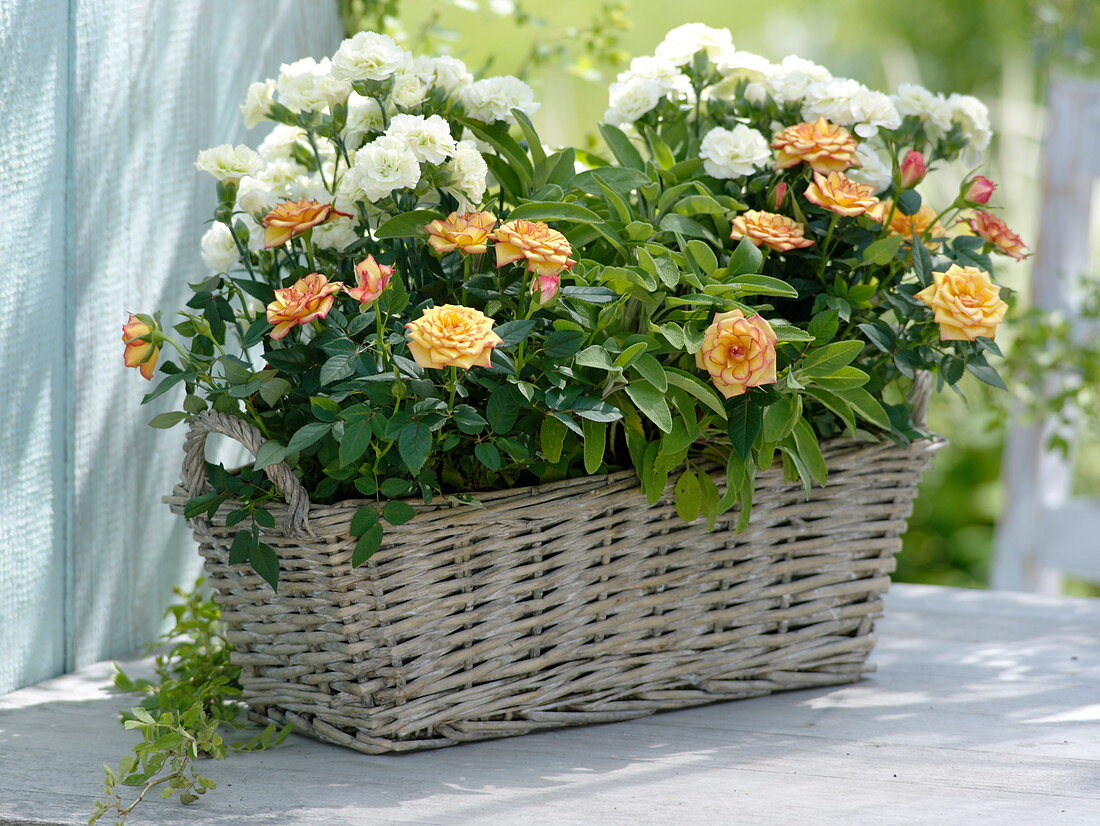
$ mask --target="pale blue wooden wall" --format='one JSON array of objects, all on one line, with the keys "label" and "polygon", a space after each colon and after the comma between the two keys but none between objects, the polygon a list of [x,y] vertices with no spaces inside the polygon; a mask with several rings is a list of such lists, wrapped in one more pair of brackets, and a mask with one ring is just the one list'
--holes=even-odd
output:
[{"label": "pale blue wooden wall", "polygon": [[188,283],[203,276],[197,245],[213,205],[212,186],[191,166],[198,149],[224,142],[258,141],[262,131],[245,134],[237,109],[251,81],[276,74],[280,63],[308,55],[331,55],[341,36],[334,0],[0,0],[0,199],[6,221],[0,235],[0,370],[0,693],[95,661],[132,652],[156,634],[172,585],[194,576],[198,566],[190,536],[159,500],[177,478],[182,431],[151,431],[144,422],[166,406],[138,408],[147,383],[121,365],[121,331],[127,312],[181,306]]}]

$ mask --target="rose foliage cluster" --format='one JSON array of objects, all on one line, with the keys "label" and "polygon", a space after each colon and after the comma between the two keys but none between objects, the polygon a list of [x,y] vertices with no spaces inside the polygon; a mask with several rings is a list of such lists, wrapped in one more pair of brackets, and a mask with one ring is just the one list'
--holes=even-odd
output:
[{"label": "rose foliage cluster", "polygon": [[252,85],[243,109],[247,125],[275,122],[258,148],[222,146],[200,153],[197,166],[217,178],[218,206],[201,248],[210,275],[196,283],[180,322],[166,328],[158,315],[132,315],[123,331],[127,365],[162,377],[145,401],[182,386],[182,409],[155,417],[154,426],[170,426],[208,409],[243,417],[266,437],[252,470],[239,475],[211,466],[212,491],[189,502],[188,515],[221,512],[229,525],[240,524],[230,561],[249,562],[275,586],[279,563],[261,535],[275,521],[264,505],[279,496],[256,470],[288,462],[316,502],[357,500],[355,565],[365,562],[383,542],[384,526],[413,518],[412,501],[426,501],[633,467],[652,502],[671,486],[680,516],[711,521],[735,505],[748,520],[755,474],[777,462],[808,487],[826,480],[821,441],[839,437],[907,441],[924,435],[907,402],[912,383],[925,370],[952,388],[966,371],[999,385],[989,358],[1007,306],[992,279],[991,253],[1022,258],[1024,243],[987,207],[995,185],[979,175],[962,177],[952,203],[926,204],[919,184],[938,167],[984,149],[990,138],[988,113],[978,100],[906,86],[887,96],[793,56],[777,64],[734,48],[729,31],[694,24],[671,31],[652,56],[636,58],[611,88],[603,156],[571,148],[546,149],[530,121],[537,106],[530,88],[512,76],[475,80],[460,60],[411,56],[386,36],[365,31],[344,42],[333,57],[284,65],[278,78]]}]

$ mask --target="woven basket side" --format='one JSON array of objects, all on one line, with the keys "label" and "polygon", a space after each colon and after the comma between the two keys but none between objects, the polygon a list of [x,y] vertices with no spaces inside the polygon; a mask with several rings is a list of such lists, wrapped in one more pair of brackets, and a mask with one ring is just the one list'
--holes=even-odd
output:
[{"label": "woven basket side", "polygon": [[225,564],[231,535],[220,518],[195,530],[242,664],[246,697],[262,718],[293,721],[308,733],[368,752],[430,747],[563,725],[621,718],[684,705],[854,679],[862,670],[919,476],[934,445],[920,444],[906,451],[892,445],[837,442],[825,446],[830,482],[810,496],[773,469],[758,478],[753,519],[745,533],[732,531],[735,515],[724,517],[713,533],[702,522],[682,523],[668,499],[648,507],[629,472],[486,495],[483,510],[440,504],[419,507],[416,519],[388,533],[387,542],[365,567],[351,569],[347,525],[359,502],[309,508],[310,542],[269,533],[265,538],[280,554],[284,576],[277,597],[256,576]]}]

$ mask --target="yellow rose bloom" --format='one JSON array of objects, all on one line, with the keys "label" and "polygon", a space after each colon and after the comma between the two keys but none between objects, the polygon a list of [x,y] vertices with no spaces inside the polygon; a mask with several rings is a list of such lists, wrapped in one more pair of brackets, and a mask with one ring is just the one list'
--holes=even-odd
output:
[{"label": "yellow rose bloom", "polygon": [[827,176],[814,171],[812,180],[804,194],[808,201],[842,216],[851,217],[867,214],[879,221],[883,220],[879,215],[881,203],[874,193],[873,187],[856,183],[840,172],[831,172]]},{"label": "yellow rose bloom", "polygon": [[557,275],[575,265],[576,261],[570,258],[572,251],[571,245],[562,233],[549,227],[543,222],[519,219],[502,224],[493,234],[498,268],[525,258],[527,270],[539,276]]},{"label": "yellow rose bloom", "polygon": [[707,370],[714,385],[726,399],[745,393],[751,387],[774,383],[776,379],[776,360],[775,343],[777,338],[769,323],[758,314],[746,318],[740,308],[728,312],[717,314],[705,332],[702,346],[696,354],[697,367]]},{"label": "yellow rose bloom", "polygon": [[[946,234],[946,230],[941,223],[935,221],[937,214],[933,208],[923,204],[913,216],[907,216],[895,209],[889,223],[889,229],[892,234],[902,236],[907,242],[911,241],[914,234],[919,237],[928,231],[930,238],[924,241],[924,246],[931,250],[935,250],[940,244],[931,238],[941,238]],[[884,221],[890,213],[892,206],[892,201],[882,201],[880,216],[875,220]]]},{"label": "yellow rose bloom", "polygon": [[806,122],[787,127],[775,135],[771,147],[777,150],[775,168],[779,170],[789,168],[805,162],[816,172],[827,174],[831,172],[840,172],[850,167],[859,165],[855,157],[857,142],[846,129],[822,118],[814,122]]},{"label": "yellow rose bloom", "polygon": [[271,333],[271,337],[276,340],[284,338],[294,326],[307,324],[314,319],[326,317],[334,302],[334,296],[344,285],[339,282],[330,282],[323,274],[311,273],[300,279],[290,287],[275,290],[275,300],[267,305],[267,321],[275,326]]},{"label": "yellow rose bloom", "polygon": [[441,369],[448,366],[455,366],[467,369],[473,366],[490,367],[492,350],[504,342],[493,330],[494,321],[477,310],[459,305],[443,305],[425,309],[420,318],[405,325],[407,331],[409,348],[416,363],[423,369]]},{"label": "yellow rose bloom", "polygon": [[1028,254],[1027,247],[1018,234],[1011,230],[1001,218],[987,211],[976,211],[969,220],[969,227],[977,235],[992,245],[997,251],[1018,261],[1022,260]]},{"label": "yellow rose bloom", "polygon": [[993,283],[988,273],[975,267],[953,265],[945,272],[933,272],[934,283],[914,296],[934,310],[934,319],[940,326],[940,339],[973,341],[979,337],[995,338],[997,326],[1003,321],[1007,308],[1006,302],[1001,299],[999,287]]},{"label": "yellow rose bloom", "polygon": [[128,367],[138,368],[141,375],[148,380],[152,379],[159,356],[160,348],[152,343],[141,338],[154,332],[154,328],[131,313],[126,324],[122,326],[124,347],[124,364]]},{"label": "yellow rose bloom", "polygon": [[797,248],[804,248],[813,245],[813,240],[804,238],[804,225],[782,215],[755,210],[749,210],[733,218],[732,224],[731,239],[736,240],[747,238],[756,246],[764,245],[774,250],[782,252]]},{"label": "yellow rose bloom", "polygon": [[278,247],[309,229],[325,222],[336,216],[353,217],[349,214],[338,211],[330,204],[324,204],[313,200],[303,199],[298,201],[289,201],[279,204],[262,219],[262,223],[265,228],[265,249]]},{"label": "yellow rose bloom", "polygon": [[442,220],[431,221],[425,228],[429,234],[428,243],[437,253],[444,254],[456,250],[465,255],[486,252],[488,240],[497,220],[491,212],[469,212],[461,214],[454,212]]}]

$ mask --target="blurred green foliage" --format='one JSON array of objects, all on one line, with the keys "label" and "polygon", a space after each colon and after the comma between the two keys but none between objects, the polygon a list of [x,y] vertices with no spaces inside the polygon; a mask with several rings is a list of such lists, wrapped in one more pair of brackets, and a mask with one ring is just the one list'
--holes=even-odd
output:
[{"label": "blurred green foliage", "polygon": [[[364,28],[389,31],[412,48],[452,53],[476,68],[527,75],[545,105],[537,120],[543,135],[551,141],[581,144],[591,137],[606,105],[606,85],[633,55],[650,54],[667,29],[694,21],[731,28],[736,46],[775,59],[794,52],[878,88],[890,89],[900,81],[919,82],[937,91],[967,93],[990,99],[996,112],[1003,97],[1039,104],[1048,76],[1055,71],[1096,77],[1100,40],[1100,3],[1095,0],[899,0],[783,0],[765,7],[748,0],[725,0],[597,2],[590,0],[556,0],[555,4],[495,0],[339,0],[349,32]],[[969,587],[987,586],[996,520],[1002,504],[1001,459],[1010,395],[972,391],[969,408],[950,393],[936,398],[930,415],[932,428],[950,440],[925,478],[898,561],[898,580]],[[1003,154],[996,138],[986,172],[999,178],[1010,221],[1030,240],[1030,227],[1019,216],[1032,216],[1038,194],[1033,155],[1018,150],[1035,138],[1030,113],[1018,110],[1015,154]],[[1026,364],[1031,353],[1044,353],[1045,341],[1065,341],[1055,322],[1044,333],[1033,316],[1021,316],[1029,330],[1015,350],[1017,363]],[[1083,493],[1100,493],[1100,480],[1086,477]],[[1027,267],[1022,265],[1013,283],[1025,284]],[[1026,384],[1035,374],[1023,371],[1018,386]],[[1014,127],[1006,116],[1000,126]],[[1019,166],[1025,156],[1032,166]]]}]

